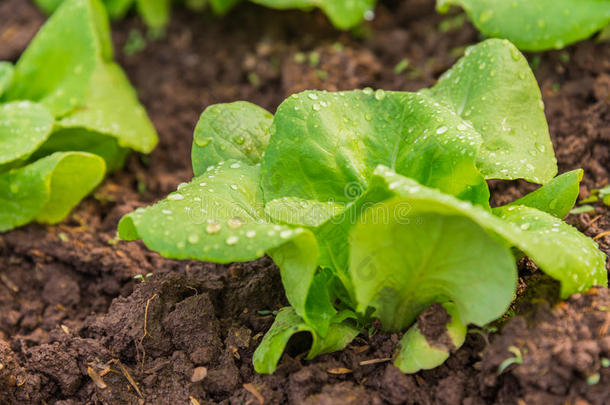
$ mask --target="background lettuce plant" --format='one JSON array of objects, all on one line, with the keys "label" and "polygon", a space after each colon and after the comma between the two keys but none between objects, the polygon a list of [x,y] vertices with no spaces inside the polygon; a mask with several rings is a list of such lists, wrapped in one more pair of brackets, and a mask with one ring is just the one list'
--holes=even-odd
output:
[{"label": "background lettuce plant", "polygon": [[[320,8],[337,28],[348,29],[358,25],[373,10],[376,0],[249,0],[260,5],[276,9],[295,9],[310,10],[314,8]],[[169,22],[172,0],[104,0],[109,15],[113,18],[118,19],[123,18],[128,11],[135,6],[147,25],[152,28],[162,28]],[[226,13],[242,0],[193,0],[179,0],[195,11],[205,8],[208,3],[213,12],[218,15],[222,15]],[[34,0],[39,7],[49,13],[58,7],[64,0]]]},{"label": "background lettuce plant", "polygon": [[[574,205],[583,171],[577,170],[556,177],[557,167],[546,124],[540,92],[526,60],[509,41],[492,39],[472,47],[432,88],[415,93],[365,90],[338,92],[308,91],[291,96],[280,105],[275,115],[247,102],[215,105],[205,109],[195,130],[192,156],[195,178],[155,205],[126,215],[119,223],[119,235],[126,240],[141,239],[150,248],[170,258],[207,260],[222,263],[251,260],[268,254],[279,267],[290,307],[282,309],[255,353],[254,368],[261,373],[273,372],[290,337],[303,331],[313,336],[308,358],[345,347],[375,317],[387,331],[406,331],[394,362],[404,373],[437,366],[463,343],[468,323],[482,326],[502,316],[514,298],[517,280],[516,260],[527,254],[546,274],[559,281],[563,298],[594,285],[607,285],[605,257],[594,242],[561,220]],[[420,312],[439,302],[451,316],[446,329],[453,345],[439,348],[426,340],[415,322]],[[544,185],[511,204],[490,209],[488,179],[521,179]]]},{"label": "background lettuce plant", "polygon": [[74,206],[101,181],[106,171],[120,168],[130,148],[147,154],[156,146],[157,137],[153,127],[121,68],[112,61],[113,53],[105,11],[99,0],[67,0],[40,30],[15,65],[8,62],[0,62],[0,232],[33,221],[52,223],[62,220]]},{"label": "background lettuce plant", "polygon": [[484,34],[489,37],[505,38],[512,42],[520,49],[530,51],[537,51],[562,48],[567,45],[587,38],[610,24],[610,0],[503,0],[437,0],[437,9],[441,12],[447,12],[451,5],[458,5],[464,9],[475,26]]}]

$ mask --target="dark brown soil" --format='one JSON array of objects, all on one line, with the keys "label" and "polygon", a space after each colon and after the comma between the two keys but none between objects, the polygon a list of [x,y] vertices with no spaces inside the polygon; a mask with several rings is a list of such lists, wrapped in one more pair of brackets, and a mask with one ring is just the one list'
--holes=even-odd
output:
[{"label": "dark brown soil", "polygon": [[[122,214],[160,198],[191,177],[190,156],[193,129],[202,110],[211,103],[248,99],[273,111],[288,94],[307,88],[334,90],[369,87],[411,91],[429,85],[458,58],[464,47],[480,39],[469,23],[445,33],[437,29],[444,17],[433,12],[433,0],[387,1],[378,7],[376,19],[357,32],[359,37],[334,31],[320,13],[276,12],[246,4],[221,20],[177,10],[165,38],[149,44],[141,53],[126,55],[122,50],[131,30],[143,28],[137,18],[129,18],[113,27],[118,55],[162,137],[159,147],[148,157],[132,156],[125,169],[113,175],[62,224],[50,227],[32,225],[0,235],[0,404],[263,404],[287,403],[296,404],[606,404],[610,399],[610,292],[603,287],[556,304],[556,287],[526,260],[521,261],[519,298],[511,313],[517,313],[496,333],[493,329],[472,331],[466,342],[442,367],[407,377],[388,362],[401,336],[374,331],[359,336],[346,350],[304,362],[301,347],[296,341],[273,376],[255,375],[251,365],[251,354],[274,317],[260,314],[286,305],[277,269],[269,259],[243,264],[220,265],[164,259],[137,243],[115,242],[115,227]],[[549,124],[561,171],[582,167],[586,170],[580,196],[609,183],[610,149],[610,45],[586,41],[569,48],[529,57],[539,65],[535,72],[543,91]],[[26,0],[2,0],[0,7],[0,59],[16,60],[44,19]],[[595,212],[568,216],[568,221],[593,238],[610,229],[610,210],[597,203]],[[533,188],[525,183],[494,182],[494,204],[505,203]],[[610,235],[597,238],[604,252],[610,253]],[[407,69],[397,74],[394,67],[406,57]],[[142,283],[132,277],[154,273]],[[374,365],[360,362],[379,359]]]}]

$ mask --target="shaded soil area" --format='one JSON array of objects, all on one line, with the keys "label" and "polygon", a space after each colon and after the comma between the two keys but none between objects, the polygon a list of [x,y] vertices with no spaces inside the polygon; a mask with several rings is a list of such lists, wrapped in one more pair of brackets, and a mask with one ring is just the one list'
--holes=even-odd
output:
[{"label": "shaded soil area", "polygon": [[[358,337],[345,351],[303,361],[304,346],[295,341],[272,377],[253,373],[251,354],[274,319],[270,313],[286,304],[277,268],[266,258],[255,262],[225,265],[163,259],[140,244],[116,241],[116,224],[123,214],[160,198],[191,177],[190,156],[193,129],[202,110],[212,103],[246,99],[272,110],[290,93],[310,88],[334,90],[370,87],[412,91],[429,85],[460,56],[466,46],[481,39],[469,24],[455,24],[456,19],[435,14],[432,0],[383,1],[375,19],[352,35],[334,31],[321,13],[276,12],[245,4],[221,20],[177,9],[166,36],[133,54],[134,30],[145,33],[136,16],[113,25],[117,54],[160,133],[160,146],[148,157],[132,156],[124,170],[112,175],[60,225],[48,227],[32,225],[0,235],[0,404],[274,404],[278,403],[311,404],[605,404],[610,397],[610,293],[603,287],[556,303],[556,287],[527,260],[521,260],[519,297],[511,311],[515,316],[498,324],[499,329],[472,330],[463,346],[441,368],[405,376],[389,363],[400,337],[374,329]],[[581,197],[609,183],[610,149],[610,45],[586,41],[563,50],[529,56],[542,89],[552,137],[561,172],[581,167],[585,168]],[[0,59],[16,60],[45,18],[25,0],[3,0],[0,6]],[[609,209],[597,203],[594,212],[568,216],[568,222],[593,238],[610,229]],[[534,188],[523,182],[494,182],[494,204],[505,203]],[[605,252],[610,254],[610,235],[596,239]],[[152,273],[143,283],[132,277]]]}]

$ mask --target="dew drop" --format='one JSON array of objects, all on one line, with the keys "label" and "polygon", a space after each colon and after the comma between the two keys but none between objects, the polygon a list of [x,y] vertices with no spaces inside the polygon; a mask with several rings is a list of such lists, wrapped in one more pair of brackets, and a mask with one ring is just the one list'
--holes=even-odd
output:
[{"label": "dew drop", "polygon": [[237,243],[239,239],[238,237],[233,235],[234,236],[229,236],[226,240],[227,245],[233,245],[237,244]]},{"label": "dew drop", "polygon": [[443,125],[444,126],[439,127],[436,131],[437,134],[441,134],[445,133],[448,129],[447,127]]},{"label": "dew drop", "polygon": [[256,232],[253,230],[251,230],[246,232],[246,237],[248,238],[252,238],[256,236]]},{"label": "dew drop", "polygon": [[309,93],[308,96],[311,100],[317,100],[318,98],[318,96],[314,93]]},{"label": "dew drop", "polygon": [[292,236],[292,230],[285,230],[280,232],[280,237],[283,239],[290,238],[288,237]]},{"label": "dew drop", "polygon": [[211,223],[209,223],[206,227],[206,232],[209,234],[215,234],[221,231],[221,226],[219,223],[213,222]]},{"label": "dew drop", "polygon": [[520,225],[520,227],[522,230],[526,230],[530,228],[530,223],[524,223]]},{"label": "dew drop", "polygon": [[243,224],[243,222],[240,218],[236,217],[234,218],[232,218],[227,221],[228,226],[232,229],[236,229],[240,228]]},{"label": "dew drop", "polygon": [[233,169],[240,168],[240,164],[238,163],[234,163],[230,165],[230,168],[235,168]]},{"label": "dew drop", "polygon": [[234,190],[238,190],[238,186],[234,184],[233,184],[229,186],[231,187],[230,188]]},{"label": "dew drop", "polygon": [[172,211],[167,209],[163,209],[162,212],[163,214],[167,215],[171,215],[172,213]]},{"label": "dew drop", "polygon": [[199,240],[199,236],[196,234],[191,234],[188,238],[188,242],[192,244],[194,244],[198,242]]},{"label": "dew drop", "polygon": [[381,100],[385,97],[385,91],[383,89],[379,89],[375,91],[375,99],[380,101]]},{"label": "dew drop", "polygon": [[213,139],[210,137],[207,137],[203,138],[196,138],[195,141],[196,144],[201,147],[205,147],[209,145],[212,141]]},{"label": "dew drop", "polygon": [[171,193],[167,198],[168,200],[172,200],[177,201],[175,200],[180,200],[184,199],[184,196],[182,194],[178,193]]},{"label": "dew drop", "polygon": [[373,89],[369,87],[367,87],[362,90],[365,95],[369,95],[373,94]]},{"label": "dew drop", "polygon": [[244,144],[245,140],[245,138],[244,136],[240,136],[235,138],[234,137],[234,142],[239,145],[240,145]]}]

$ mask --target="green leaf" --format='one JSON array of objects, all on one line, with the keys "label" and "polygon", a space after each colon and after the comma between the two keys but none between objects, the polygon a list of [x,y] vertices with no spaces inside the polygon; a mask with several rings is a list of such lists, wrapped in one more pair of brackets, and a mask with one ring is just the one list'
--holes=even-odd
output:
[{"label": "green leaf", "polygon": [[559,218],[564,218],[570,211],[574,205],[579,194],[579,184],[583,175],[583,169],[578,169],[560,175],[538,189],[507,205],[508,206],[519,205],[531,207],[546,212]]},{"label": "green leaf", "polygon": [[403,373],[415,373],[421,370],[425,370],[434,368],[442,364],[449,356],[451,351],[455,351],[464,343],[467,331],[467,327],[461,320],[456,306],[451,303],[442,304],[452,318],[446,325],[447,333],[451,339],[453,348],[435,346],[430,344],[425,337],[421,333],[418,324],[411,326],[408,331],[404,334],[399,343],[401,347],[398,351],[394,363]]},{"label": "green leaf", "polygon": [[14,69],[13,65],[9,62],[0,61],[0,98],[3,94],[11,85],[14,73]]},{"label": "green leaf", "polygon": [[114,19],[119,19],[123,18],[134,4],[134,0],[105,0],[104,3],[109,16]]},{"label": "green leaf", "polygon": [[438,0],[437,7],[440,12],[446,12],[452,4],[463,7],[476,27],[487,36],[510,39],[520,49],[531,51],[538,51],[550,49],[559,49],[574,42],[587,38],[610,23],[610,2],[606,0],[538,0],[534,1],[522,0]]},{"label": "green leaf", "polygon": [[222,161],[234,159],[249,164],[259,163],[268,143],[269,131],[273,117],[268,111],[251,103],[240,101],[232,103],[211,105],[204,110],[195,129],[192,151],[192,162],[195,175],[204,173],[207,167]]},{"label": "green leaf", "polygon": [[0,174],[0,231],[5,231],[27,223],[33,220],[44,223],[55,223],[61,221],[79,201],[96,187],[102,181],[105,171],[104,160],[95,155],[78,152],[56,153],[39,160],[27,166]]},{"label": "green leaf", "polygon": [[152,28],[158,28],[166,26],[169,23],[171,0],[136,0],[138,10],[147,25]]},{"label": "green leaf", "polygon": [[40,146],[48,137],[53,127],[54,120],[50,113],[40,104],[24,101],[0,104],[0,168],[5,165],[18,160],[24,160]]},{"label": "green leaf", "polygon": [[331,202],[321,202],[313,200],[307,200],[291,197],[285,197],[283,198],[270,201],[265,206],[265,213],[273,222],[307,227],[312,228],[317,227],[336,215],[342,212],[344,208],[344,205]]},{"label": "green leaf", "polygon": [[[142,239],[149,248],[169,258],[206,260],[221,263],[253,260],[268,253],[279,267],[289,302],[308,323],[324,334],[334,310],[330,303],[308,302],[317,267],[318,249],[316,240],[312,233],[304,229],[272,224],[266,221],[259,186],[259,165],[251,166],[235,161],[220,163],[181,187],[165,199],[146,209],[139,209],[123,217],[119,224],[119,235],[126,240]],[[309,306],[317,308],[313,314],[308,311]]]},{"label": "green leaf", "polygon": [[350,258],[349,273],[359,313],[365,313],[369,306],[375,309],[373,316],[380,319],[386,330],[399,331],[410,325],[421,311],[436,302],[453,301],[458,308],[464,323],[483,325],[501,316],[508,308],[513,298],[517,280],[515,260],[506,244],[489,234],[484,228],[468,217],[451,212],[450,207],[431,199],[422,200],[412,192],[407,198],[397,197],[366,209],[352,230],[350,237]]},{"label": "green leaf", "polygon": [[252,0],[253,2],[267,7],[279,9],[290,9],[297,8],[307,10],[316,7],[321,8],[331,21],[337,28],[346,30],[355,26],[361,22],[368,13],[372,13],[376,0],[356,0],[348,1],[326,0]]},{"label": "green leaf", "polygon": [[67,0],[61,5],[40,30],[17,62],[12,85],[5,96],[7,100],[25,99],[42,103],[55,117],[62,116],[83,104],[86,99],[90,81],[99,60],[103,56],[109,57],[110,44],[109,31],[103,7],[98,0]]},{"label": "green leaf", "polygon": [[237,4],[242,0],[210,0],[210,5],[215,14],[221,15],[225,14]]},{"label": "green leaf", "polygon": [[358,335],[359,331],[353,324],[351,320],[346,320],[346,314],[339,314],[331,324],[327,335],[323,338],[297,314],[292,307],[287,307],[280,310],[271,328],[266,334],[253,355],[253,364],[256,372],[264,374],[270,374],[274,372],[282,354],[291,337],[299,332],[307,332],[311,334],[312,340],[312,345],[308,352],[307,359],[311,359],[320,354],[333,352],[344,348]]},{"label": "green leaf", "polygon": [[118,65],[111,63],[99,63],[92,77],[89,94],[84,106],[58,122],[58,128],[79,128],[114,137],[121,148],[129,148],[144,153],[150,152],[157,144],[156,132],[144,109],[139,103],[135,91],[131,86],[125,75]]},{"label": "green leaf", "polygon": [[297,197],[302,199],[345,204],[353,201],[366,189],[369,178],[377,164],[384,164],[427,185],[482,205],[488,205],[489,192],[485,181],[474,165],[481,139],[480,135],[453,113],[427,97],[418,93],[373,91],[364,90],[333,93],[310,91],[291,96],[278,107],[271,130],[271,134],[262,164],[262,185],[266,201],[287,197]]},{"label": "green leaf", "polygon": [[573,208],[570,212],[570,214],[577,214],[589,212],[594,212],[595,210],[595,208],[593,206],[589,205],[584,205],[577,207]]},{"label": "green leaf", "polygon": [[575,228],[555,217],[533,208],[522,206],[507,206],[495,208],[493,212],[505,221],[516,226],[497,230],[497,232],[530,257],[545,273],[561,282],[561,297],[566,298],[577,292],[581,292],[595,285],[607,285],[607,272],[605,267],[606,257],[599,249],[595,242],[581,233]]},{"label": "green leaf", "polygon": [[[387,328],[398,329],[409,324],[420,311],[432,302],[454,300],[464,321],[480,324],[485,324],[503,313],[502,305],[509,305],[514,285],[514,264],[512,272],[496,273],[490,267],[483,270],[496,276],[495,285],[498,290],[492,298],[483,300],[485,306],[467,306],[446,293],[437,288],[427,291],[419,281],[408,288],[404,269],[416,268],[429,247],[420,245],[447,241],[451,253],[438,254],[435,247],[424,267],[443,268],[436,263],[446,258],[461,257],[465,260],[477,251],[474,246],[500,242],[502,246],[494,246],[498,252],[505,252],[502,248],[515,247],[528,254],[543,271],[560,281],[562,286],[562,298],[596,285],[607,285],[604,256],[594,242],[557,218],[533,208],[518,206],[496,208],[493,215],[480,207],[423,186],[384,167],[378,167],[365,194],[340,214],[323,224],[316,232],[321,252],[319,264],[332,270],[350,296],[349,301],[356,303],[361,314],[370,306],[378,306],[378,313]],[[466,231],[440,232],[455,225],[458,221],[475,236],[459,237]],[[474,299],[475,293],[458,290],[450,292],[461,299]],[[411,301],[416,298],[418,302],[400,301],[400,294],[410,292],[409,288],[418,290],[409,296]],[[465,288],[479,287],[476,283],[493,282],[494,278],[476,279]],[[377,283],[358,280],[375,274]],[[465,269],[466,275],[454,278],[455,283],[470,279]],[[474,261],[481,266],[488,263],[473,256]],[[354,235],[354,223],[359,223],[359,233]],[[494,268],[502,265],[494,256]],[[491,238],[481,235],[482,228]],[[359,240],[348,239],[350,233],[352,238],[362,236]],[[413,253],[405,246],[415,246]],[[479,295],[491,290],[483,288]],[[453,252],[461,246],[463,251]],[[501,258],[505,254],[495,253]]]},{"label": "green leaf", "polygon": [[542,184],[551,180],[558,171],[543,109],[541,94],[534,76],[525,58],[512,44],[505,40],[492,39],[468,48],[464,57],[442,76],[437,84],[429,90],[424,91],[469,122],[482,135],[483,143],[478,158],[478,167],[486,178],[509,179],[523,178],[529,181]]},{"label": "green leaf", "polygon": [[108,173],[115,171],[122,167],[129,153],[128,149],[120,147],[115,138],[80,128],[69,128],[56,131],[40,146],[32,156],[31,159],[38,159],[58,151],[79,151],[93,153],[101,157],[105,160]]},{"label": "green leaf", "polygon": [[431,207],[441,202],[445,209],[457,209],[460,214],[468,217],[489,231],[504,239],[506,243],[523,251],[546,273],[561,282],[561,297],[565,298],[574,293],[583,291],[595,285],[607,285],[607,276],[605,266],[605,256],[594,241],[560,219],[534,208],[515,205],[493,208],[493,216],[483,210],[464,201],[459,201],[449,195],[443,195],[437,191],[425,188],[409,179],[394,174],[386,168],[380,167],[376,172],[394,193],[408,198],[412,206],[414,200],[425,201],[427,206]]},{"label": "green leaf", "polygon": [[64,0],[34,0],[34,3],[46,13],[49,14],[56,10],[59,6]]}]

